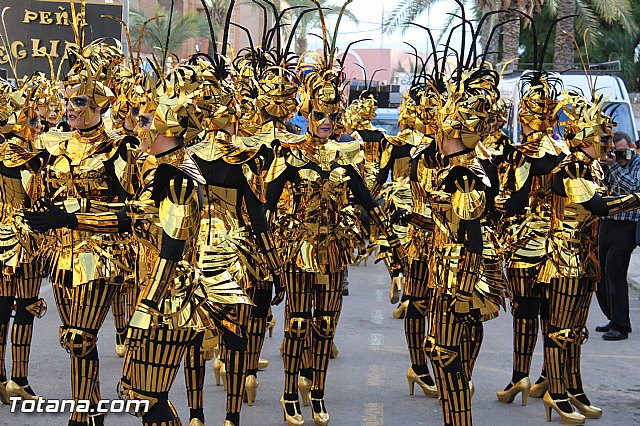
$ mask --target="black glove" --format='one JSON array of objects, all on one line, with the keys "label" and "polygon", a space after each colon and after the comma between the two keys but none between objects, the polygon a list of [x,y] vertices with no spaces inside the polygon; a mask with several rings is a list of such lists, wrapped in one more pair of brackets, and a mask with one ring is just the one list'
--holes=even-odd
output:
[{"label": "black glove", "polygon": [[285,289],[280,276],[273,273],[273,277],[274,289],[275,293],[273,298],[271,302],[271,305],[275,306],[280,304],[284,299],[285,295]]},{"label": "black glove", "polygon": [[68,213],[63,207],[54,204],[51,200],[45,198],[37,201],[36,206],[37,211],[25,211],[24,214],[25,221],[29,227],[36,231],[43,232],[53,229],[57,229],[67,227],[69,226],[72,214]]}]

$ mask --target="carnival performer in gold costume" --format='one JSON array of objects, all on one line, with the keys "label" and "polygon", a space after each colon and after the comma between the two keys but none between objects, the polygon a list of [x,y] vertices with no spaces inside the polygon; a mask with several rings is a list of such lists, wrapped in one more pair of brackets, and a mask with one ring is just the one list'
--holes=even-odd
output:
[{"label": "carnival performer in gold costume", "polygon": [[[143,184],[132,201],[127,202],[125,208],[113,213],[91,214],[72,214],[48,203],[48,213],[27,213],[28,223],[37,228],[67,226],[73,229],[102,232],[118,232],[132,230],[142,251],[138,274],[138,283],[141,287],[138,304],[129,324],[126,343],[129,349],[123,369],[123,392],[131,398],[149,400],[151,408],[141,416],[145,425],[181,425],[180,421],[168,398],[168,393],[179,368],[186,347],[202,330],[213,329],[227,340],[227,360],[238,362],[238,370],[245,356],[244,334],[235,321],[233,303],[251,303],[226,270],[214,275],[196,273],[196,244],[200,223],[203,195],[199,185],[206,183],[195,163],[187,153],[184,145],[199,134],[211,96],[222,95],[221,87],[226,77],[220,64],[194,57],[188,65],[182,65],[157,82],[157,86],[149,89],[147,99],[140,112],[138,130],[142,150],[150,152],[143,166]],[[226,425],[239,425],[239,411],[227,413]],[[243,381],[239,381],[235,397],[241,401]],[[56,222],[50,218],[62,218]]]},{"label": "carnival performer in gold costume", "polygon": [[568,149],[562,140],[555,140],[551,134],[557,123],[557,114],[561,105],[558,98],[561,83],[560,76],[541,70],[523,72],[520,82],[521,98],[518,119],[522,127],[522,141],[518,144],[506,144],[504,151],[504,161],[501,166],[501,198],[507,200],[503,206],[506,215],[505,238],[507,257],[506,265],[513,318],[513,371],[511,381],[503,391],[496,393],[500,402],[512,402],[518,393],[522,392],[522,405],[526,405],[528,395],[542,397],[547,387],[544,370],[537,383],[532,386],[529,377],[532,358],[538,335],[539,316],[542,320],[542,331],[546,329],[548,315],[546,294],[538,277],[547,257],[546,245],[551,217],[551,172],[567,154]]},{"label": "carnival performer in gold costume", "polygon": [[[39,108],[41,104],[47,105],[56,101],[47,95],[57,95],[49,80],[42,74],[38,73],[22,81],[18,89],[12,88],[8,82],[2,82],[0,89],[0,122],[2,134],[5,138],[0,146],[0,192],[2,204],[0,222],[0,256],[2,271],[0,278],[0,402],[9,404],[8,397],[15,396],[27,399],[39,399],[31,388],[28,379],[29,363],[34,317],[42,317],[46,311],[46,303],[38,296],[44,272],[37,249],[42,240],[23,227],[18,217],[22,209],[31,207],[33,202],[41,196],[43,192],[42,169],[47,156],[39,153],[35,146],[36,139],[44,128],[40,121]],[[11,380],[8,380],[5,368],[5,354],[9,328],[11,328],[12,361]],[[10,322],[12,310],[15,310],[12,328]]]},{"label": "carnival performer in gold costume", "polygon": [[[458,58],[457,67],[446,83],[446,99],[438,111],[436,140],[446,163],[435,175],[434,190],[427,195],[435,225],[430,259],[429,282],[431,294],[429,328],[425,348],[432,362],[445,425],[472,425],[470,385],[472,368],[482,340],[475,338],[473,347],[462,346],[464,336],[472,332],[482,320],[495,317],[502,302],[502,289],[493,287],[495,282],[483,280],[483,239],[481,221],[487,205],[486,189],[492,185],[477,157],[476,146],[495,130],[495,118],[497,102],[500,97],[498,89],[499,74],[484,65],[484,57],[480,59],[473,48],[467,61],[462,53]],[[461,18],[465,25],[471,25],[465,18],[463,5],[458,2],[463,11]],[[464,52],[464,42],[460,51]]]},{"label": "carnival performer in gold costume", "polygon": [[[128,143],[133,139],[116,135],[106,130],[101,117],[115,97],[109,86],[115,85],[112,78],[123,57],[119,47],[98,41],[83,47],[82,22],[82,12],[73,16],[77,44],[68,47],[67,55],[72,59],[73,64],[64,84],[69,101],[66,112],[69,123],[74,130],[70,133],[50,131],[43,135],[41,143],[50,157],[45,168],[45,195],[50,198],[40,208],[53,207],[52,202],[61,202],[67,212],[80,214],[109,210],[108,203],[125,201],[131,194],[126,190],[130,176]],[[98,354],[96,345],[98,332],[106,316],[112,301],[120,289],[127,266],[118,254],[122,253],[124,240],[118,235],[102,235],[88,232],[84,229],[61,229],[53,234],[43,251],[43,256],[51,275],[55,300],[63,324],[60,330],[60,343],[71,355],[71,387],[74,400],[89,400],[91,404],[97,404],[100,399]],[[81,425],[87,423],[87,413],[73,411],[69,425]],[[103,424],[103,415],[89,415],[91,424]]]},{"label": "carnival performer in gold costume", "polygon": [[391,249],[388,253],[389,264],[401,270],[404,257],[398,238],[393,236],[385,222],[385,214],[375,203],[358,171],[358,164],[362,159],[359,143],[339,144],[332,139],[342,110],[341,104],[342,66],[334,65],[335,45],[329,44],[322,10],[318,4],[325,39],[324,54],[313,67],[301,67],[302,84],[300,112],[310,121],[309,131],[302,142],[292,143],[283,142],[276,149],[276,156],[267,176],[267,209],[273,213],[277,212],[277,204],[285,184],[289,181],[292,194],[290,209],[279,217],[279,247],[284,253],[286,298],[285,341],[284,347],[285,389],[281,401],[285,419],[289,425],[300,425],[304,423],[298,400],[298,376],[300,369],[300,360],[308,335],[312,334],[313,378],[310,394],[303,393],[303,400],[310,400],[315,425],[329,425],[330,417],[324,403],[325,384],[332,343],[342,302],[343,274],[352,252],[355,215],[349,207],[349,192],[369,212],[373,221],[388,237]]},{"label": "carnival performer in gold costume", "polygon": [[548,257],[539,278],[547,287],[549,302],[549,323],[545,333],[544,347],[546,371],[549,385],[543,399],[547,412],[547,420],[551,419],[551,411],[556,410],[564,424],[583,424],[586,418],[600,418],[602,410],[592,405],[583,388],[580,368],[581,346],[588,336],[586,324],[591,298],[601,276],[595,250],[598,216],[605,216],[640,208],[640,194],[611,197],[602,195],[603,189],[600,183],[603,173],[599,163],[601,146],[599,140],[600,135],[612,133],[613,122],[604,111],[604,101],[601,95],[589,101],[580,93],[569,91],[563,93],[563,111],[569,119],[565,124],[564,138],[572,152],[552,171],[551,221],[547,245]]},{"label": "carnival performer in gold costume", "polygon": [[409,213],[401,222],[408,222],[406,249],[408,258],[408,266],[401,306],[394,311],[394,316],[399,317],[404,314],[404,328],[411,364],[407,372],[407,378],[412,396],[416,383],[426,396],[434,398],[438,395],[434,380],[429,373],[426,354],[423,348],[426,332],[426,319],[429,312],[430,289],[428,284],[429,276],[429,262],[430,248],[433,243],[433,221],[429,201],[429,194],[435,189],[434,185],[436,174],[443,164],[435,139],[438,107],[442,102],[442,94],[447,90],[437,71],[432,75],[421,75],[417,77],[408,92],[412,97],[412,103],[419,104],[420,108],[411,112],[414,118],[420,121],[425,132],[419,142],[419,146],[410,151],[411,159],[409,176],[412,204],[406,211],[397,210],[392,219]]}]

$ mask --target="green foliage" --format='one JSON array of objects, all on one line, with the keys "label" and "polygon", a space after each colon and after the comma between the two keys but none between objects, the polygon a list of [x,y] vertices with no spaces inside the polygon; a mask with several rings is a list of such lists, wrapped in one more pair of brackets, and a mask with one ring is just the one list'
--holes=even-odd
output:
[{"label": "green foliage", "polygon": [[[633,25],[626,25],[613,18],[612,8],[624,2],[616,1],[608,1],[610,8],[604,9],[601,2],[590,1],[588,6],[585,1],[577,1],[578,15],[583,17],[576,20],[575,36],[581,51],[585,57],[588,52],[590,64],[620,60],[621,68],[621,76],[630,91],[640,90],[640,65],[636,54],[637,48],[640,43],[640,34],[637,30],[636,22],[640,22],[640,5],[634,4],[625,14],[625,21]],[[555,1],[548,1],[539,13],[535,15],[536,27],[543,33],[538,35],[541,45],[549,24],[555,17]],[[533,62],[532,29],[522,27],[520,37],[522,53],[520,57],[520,67],[525,68]],[[553,63],[555,29],[544,58],[545,63]],[[579,55],[576,51],[575,63],[580,63]],[[600,19],[596,13],[609,13]],[[587,47],[585,50],[585,30]]]},{"label": "green foliage", "polygon": [[[206,17],[195,12],[190,12],[180,16],[175,12],[172,19],[170,37],[168,48],[168,52],[175,54],[186,41],[196,38],[210,38],[209,28]],[[169,27],[169,12],[164,10],[158,3],[151,17],[157,16],[158,18],[148,23],[143,36],[143,45],[153,53],[157,54],[164,51]],[[132,40],[134,45],[139,41],[142,25],[151,18],[142,10],[132,9],[130,12],[130,23],[129,27]]]}]

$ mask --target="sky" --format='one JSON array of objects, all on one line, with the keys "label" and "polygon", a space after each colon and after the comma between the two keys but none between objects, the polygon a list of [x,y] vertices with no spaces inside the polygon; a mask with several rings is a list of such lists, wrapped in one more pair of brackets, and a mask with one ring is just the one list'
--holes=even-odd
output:
[{"label": "sky", "polygon": [[[403,33],[400,29],[391,34],[381,34],[381,23],[384,15],[388,15],[400,1],[396,0],[353,0],[348,9],[357,16],[359,22],[357,26],[352,21],[343,19],[340,27],[339,46],[345,46],[350,42],[365,38],[370,38],[374,41],[358,43],[358,48],[392,48],[404,50],[410,49],[404,44],[403,40],[412,44],[420,51],[426,51],[428,39],[425,31],[420,29],[408,29]],[[429,27],[437,39],[447,19],[446,13],[456,9],[455,1],[441,0],[431,6],[430,11],[424,13],[414,21],[417,23]],[[309,47],[321,48],[320,41],[315,37],[309,37]],[[334,29],[335,19],[329,19],[329,32]],[[342,4],[342,0],[334,0],[333,4]],[[454,39],[453,45],[460,44]],[[320,30],[314,32],[320,35]]]}]

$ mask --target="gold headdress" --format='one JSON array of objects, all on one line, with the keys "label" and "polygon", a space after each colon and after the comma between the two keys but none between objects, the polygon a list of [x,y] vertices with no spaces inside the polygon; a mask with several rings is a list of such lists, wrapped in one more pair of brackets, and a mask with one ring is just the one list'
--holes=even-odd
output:
[{"label": "gold headdress", "polygon": [[[599,158],[602,147],[600,143],[600,135],[604,134],[612,136],[613,127],[617,125],[607,111],[612,106],[606,104],[606,100],[602,94],[598,95],[596,92],[595,83],[589,71],[589,63],[588,50],[585,58],[574,36],[568,34],[577,48],[590,89],[591,102],[581,92],[570,90],[562,92],[562,109],[568,120],[559,124],[564,126],[564,139],[572,150],[593,146],[597,157]],[[584,37],[586,42],[587,33],[585,30]]]},{"label": "gold headdress", "polygon": [[616,124],[611,117],[605,113],[605,101],[602,95],[598,96],[593,102],[589,101],[582,93],[573,90],[569,91],[563,91],[562,95],[563,99],[563,105],[562,109],[568,120],[559,124],[564,127],[564,138],[566,142],[572,150],[594,146],[598,157],[600,153],[600,147],[599,136],[602,134],[612,135],[612,129]]},{"label": "gold headdress", "polygon": [[318,10],[322,27],[323,49],[323,55],[317,57],[315,64],[301,63],[298,67],[301,83],[299,112],[306,118],[310,119],[312,109],[323,111],[330,111],[334,113],[340,113],[342,109],[343,93],[345,76],[343,71],[345,58],[352,43],[348,46],[343,55],[342,61],[336,59],[336,42],[339,26],[346,7],[353,0],[348,0],[344,3],[338,16],[333,37],[330,44],[324,14],[322,8],[317,0],[313,0]]},{"label": "gold headdress", "polygon": [[[484,15],[475,31],[471,22],[466,20],[464,6],[460,0],[456,0],[462,11],[462,23],[451,30],[443,56],[441,73],[445,73],[448,45],[454,30],[462,26],[462,37],[461,50],[457,58],[457,66],[451,77],[446,83],[447,91],[446,100],[438,112],[439,129],[438,134],[439,140],[454,139],[460,139],[466,148],[473,148],[494,131],[496,119],[495,115],[497,103],[501,96],[498,87],[500,75],[485,62],[487,49],[481,58],[477,57],[475,40],[472,41],[470,51],[465,59],[465,41],[466,25],[470,26],[475,39],[489,14]],[[491,33],[488,44],[497,27],[496,25]]]},{"label": "gold headdress", "polygon": [[550,132],[557,122],[557,114],[562,106],[557,99],[562,89],[562,81],[559,74],[550,72],[543,69],[544,58],[553,30],[557,23],[571,16],[562,17],[555,20],[548,29],[544,43],[540,46],[538,42],[538,34],[534,19],[529,15],[521,11],[513,10],[530,21],[533,37],[533,62],[532,69],[523,72],[519,82],[520,98],[518,121],[529,126],[535,131]]}]

